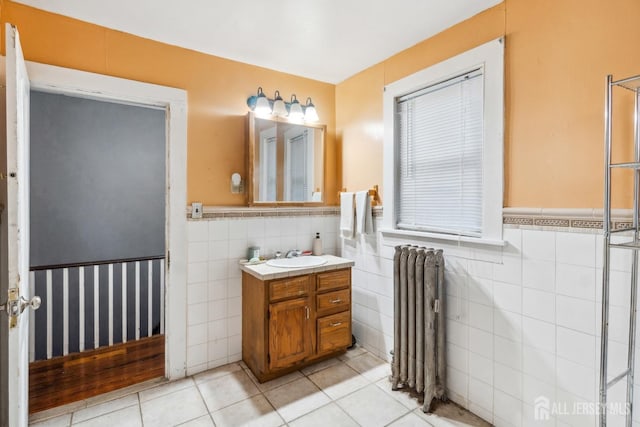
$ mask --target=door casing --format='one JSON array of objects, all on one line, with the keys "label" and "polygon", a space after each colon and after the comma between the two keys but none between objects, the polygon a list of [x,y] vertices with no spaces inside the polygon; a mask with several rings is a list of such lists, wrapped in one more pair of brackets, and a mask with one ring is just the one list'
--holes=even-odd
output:
[{"label": "door casing", "polygon": [[[187,132],[187,94],[184,90],[60,67],[27,61],[27,69],[33,90],[128,104],[166,108],[166,199],[165,204],[166,217],[165,230],[166,265],[165,274],[165,376],[171,380],[186,376],[186,290],[187,234],[186,229],[186,154]],[[0,56],[0,73],[4,74],[5,58]]]}]

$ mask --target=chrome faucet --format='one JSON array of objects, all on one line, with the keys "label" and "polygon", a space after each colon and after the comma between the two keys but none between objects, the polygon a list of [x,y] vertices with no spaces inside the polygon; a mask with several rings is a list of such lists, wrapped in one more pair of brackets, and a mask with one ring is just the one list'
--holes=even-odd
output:
[{"label": "chrome faucet", "polygon": [[285,256],[286,258],[290,258],[297,257],[301,255],[301,251],[297,249],[293,249],[288,251]]}]

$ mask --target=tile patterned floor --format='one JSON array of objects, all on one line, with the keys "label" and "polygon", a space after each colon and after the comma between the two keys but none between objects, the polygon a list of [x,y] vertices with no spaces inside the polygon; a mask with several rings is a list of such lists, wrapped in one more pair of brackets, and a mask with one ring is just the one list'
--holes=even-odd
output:
[{"label": "tile patterned floor", "polygon": [[434,414],[424,415],[417,400],[402,392],[392,392],[389,381],[389,364],[360,348],[356,348],[339,357],[322,362],[268,382],[260,384],[242,362],[230,364],[171,383],[153,384],[139,391],[121,392],[118,398],[111,395],[92,400],[83,407],[76,405],[66,413],[51,417],[52,411],[33,415],[31,426],[159,426],[256,426],[267,427],[290,426],[294,427],[323,426],[367,427],[384,426],[444,427],[485,426],[490,425],[454,404],[441,404]]}]

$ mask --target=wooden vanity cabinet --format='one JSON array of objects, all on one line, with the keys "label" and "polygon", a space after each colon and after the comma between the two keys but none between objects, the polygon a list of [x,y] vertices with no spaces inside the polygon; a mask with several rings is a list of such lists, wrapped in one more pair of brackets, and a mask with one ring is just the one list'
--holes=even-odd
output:
[{"label": "wooden vanity cabinet", "polygon": [[263,281],[243,271],[242,288],[243,314],[242,323],[242,348],[243,360],[261,382],[269,380],[325,358],[331,357],[344,351],[351,345],[351,268]]}]

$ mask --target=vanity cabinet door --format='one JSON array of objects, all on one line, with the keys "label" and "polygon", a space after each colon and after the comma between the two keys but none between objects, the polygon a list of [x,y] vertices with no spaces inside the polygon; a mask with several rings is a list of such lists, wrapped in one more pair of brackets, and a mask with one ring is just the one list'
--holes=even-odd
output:
[{"label": "vanity cabinet door", "polygon": [[308,357],[311,351],[309,328],[310,306],[307,298],[300,298],[276,303],[269,304],[269,346],[268,363],[270,369],[283,368],[288,367]]}]

